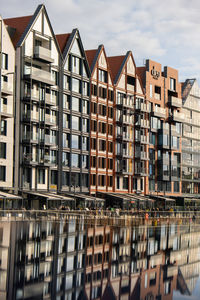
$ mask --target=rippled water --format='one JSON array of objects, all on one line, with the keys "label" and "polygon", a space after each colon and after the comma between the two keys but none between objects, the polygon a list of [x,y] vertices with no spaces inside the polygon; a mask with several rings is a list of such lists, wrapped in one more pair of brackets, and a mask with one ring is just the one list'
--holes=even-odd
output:
[{"label": "rippled water", "polygon": [[137,222],[132,218],[120,218],[100,219],[88,217],[56,214],[56,216],[50,216],[26,217],[22,220],[21,216],[13,218],[1,217],[0,224],[0,299],[53,299],[57,300],[86,299],[98,299],[171,300],[189,299],[193,300],[200,299],[200,224],[190,221],[172,220],[149,221],[142,220]]}]

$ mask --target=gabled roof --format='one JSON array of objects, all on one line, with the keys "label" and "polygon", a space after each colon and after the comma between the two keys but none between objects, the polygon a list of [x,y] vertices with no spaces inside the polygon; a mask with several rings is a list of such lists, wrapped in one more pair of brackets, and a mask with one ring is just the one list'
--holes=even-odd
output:
[{"label": "gabled roof", "polygon": [[68,33],[64,34],[57,34],[56,37],[57,40],[61,51],[61,53],[63,53],[68,40],[70,37],[71,33]]},{"label": "gabled roof", "polygon": [[4,23],[10,27],[15,29],[15,31],[13,35],[12,34],[11,39],[15,48],[16,48],[17,44],[19,41],[22,35],[30,22],[32,18],[32,16],[22,16],[24,17],[20,17],[4,19]]},{"label": "gabled roof", "polygon": [[97,49],[93,49],[91,50],[87,50],[85,51],[87,58],[91,71],[92,73],[92,67],[97,51]]},{"label": "gabled roof", "polygon": [[44,10],[47,20],[49,26],[53,36],[55,38],[55,42],[58,50],[60,52],[59,46],[55,37],[55,35],[52,27],[46,10],[45,5],[41,4],[42,5],[39,5],[32,16],[30,16],[15,18],[6,19],[4,20],[5,24],[11,27],[11,28],[15,28],[15,33],[14,31],[13,37],[11,37],[14,47],[16,48],[21,46],[30,30],[34,23],[41,10],[44,9]]},{"label": "gabled roof", "polygon": [[72,30],[72,32],[68,38],[64,47],[63,54],[63,58],[65,61],[72,47],[77,35],[78,35],[79,41],[79,43],[80,49],[82,53],[85,58],[86,66],[88,73],[88,78],[90,75],[90,69],[87,58],[85,52],[80,35],[79,30],[76,28]]},{"label": "gabled roof", "polygon": [[108,62],[110,66],[112,78],[114,83],[116,84],[123,68],[123,62],[125,61],[125,57],[127,56],[124,55],[122,56],[118,56],[108,57]]}]

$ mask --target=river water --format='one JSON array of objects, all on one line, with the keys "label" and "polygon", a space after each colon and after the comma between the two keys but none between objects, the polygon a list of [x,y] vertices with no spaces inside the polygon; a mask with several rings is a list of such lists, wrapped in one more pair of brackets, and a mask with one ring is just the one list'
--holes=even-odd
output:
[{"label": "river water", "polygon": [[10,300],[21,299],[51,299],[55,300],[90,299],[96,299],[171,300],[179,300],[183,299],[194,300],[200,299],[200,224],[191,220],[141,220],[136,222],[133,218],[100,218],[80,215],[60,214],[45,216],[26,216],[18,215],[17,217],[5,216],[0,218],[0,299]]}]

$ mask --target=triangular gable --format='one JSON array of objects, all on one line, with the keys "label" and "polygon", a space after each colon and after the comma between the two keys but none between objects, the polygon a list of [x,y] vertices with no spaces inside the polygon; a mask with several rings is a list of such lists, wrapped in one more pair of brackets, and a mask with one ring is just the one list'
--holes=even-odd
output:
[{"label": "triangular gable", "polygon": [[[90,70],[89,66],[85,52],[80,35],[78,29],[73,29],[73,30],[70,36],[67,41],[65,48],[63,52],[63,57],[65,61],[67,60],[68,56],[68,54],[72,51],[77,51],[77,48],[78,46],[81,56],[85,58],[85,65],[88,77],[90,77]],[[75,47],[74,44],[74,42],[75,43]],[[78,39],[78,44],[77,42]],[[74,49],[73,47],[74,46]]]},{"label": "triangular gable", "polygon": [[95,67],[96,62],[97,54],[96,56],[97,52],[98,49],[93,49],[91,50],[87,50],[85,51],[90,68],[92,74],[93,70],[93,67],[94,69],[93,64]]},{"label": "triangular gable", "polygon": [[[56,38],[47,13],[46,9],[44,5],[39,5],[36,10],[33,16],[24,17],[20,18],[9,19],[5,19],[5,23],[9,26],[15,28],[16,28],[16,37],[14,33],[14,35],[13,42],[16,48],[21,46],[23,44],[31,29],[41,29],[41,31],[45,31],[43,33],[48,35],[52,35],[53,38],[57,49],[60,54],[60,49],[57,42]],[[42,10],[44,11],[43,28],[39,26]]]}]

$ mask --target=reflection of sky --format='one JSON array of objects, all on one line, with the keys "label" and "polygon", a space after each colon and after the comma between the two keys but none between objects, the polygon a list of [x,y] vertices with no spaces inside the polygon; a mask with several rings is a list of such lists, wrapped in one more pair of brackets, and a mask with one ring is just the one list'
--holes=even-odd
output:
[{"label": "reflection of sky", "polygon": [[173,294],[173,300],[199,300],[200,298],[200,278],[199,278],[196,283],[196,285],[191,296],[186,295],[182,295],[179,291],[174,291]]}]

